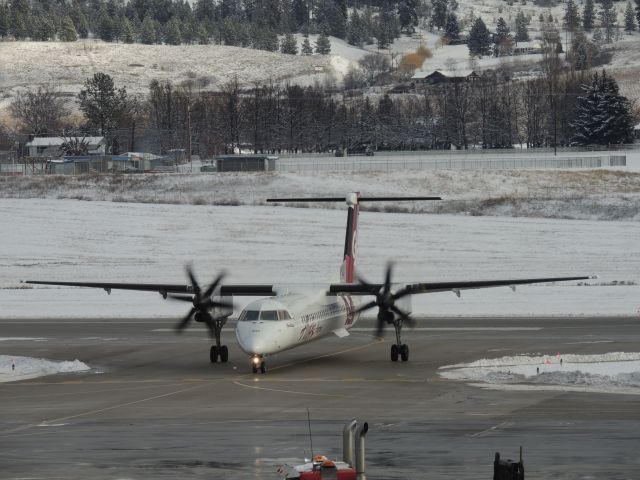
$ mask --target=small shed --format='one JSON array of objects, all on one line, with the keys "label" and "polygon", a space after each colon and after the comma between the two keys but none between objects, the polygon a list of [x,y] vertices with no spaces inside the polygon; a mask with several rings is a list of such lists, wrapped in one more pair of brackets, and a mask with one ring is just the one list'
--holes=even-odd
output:
[{"label": "small shed", "polygon": [[275,171],[278,158],[277,156],[262,154],[254,154],[252,155],[222,155],[215,157],[216,164],[218,172],[260,171]]},{"label": "small shed", "polygon": [[61,154],[60,148],[64,142],[71,140],[86,143],[88,147],[88,155],[105,155],[106,151],[106,141],[104,136],[98,137],[37,137],[25,144],[28,151],[28,156],[33,157],[43,156],[46,157],[55,157]]},{"label": "small shed", "polygon": [[424,72],[418,72],[411,78],[415,83],[422,84],[429,84],[433,85],[447,83],[457,83],[461,82],[474,81],[480,78],[479,74],[472,70],[459,70],[453,71],[441,70],[437,70],[430,73]]},{"label": "small shed", "polygon": [[539,42],[527,41],[520,41],[515,44],[512,50],[513,55],[541,54],[543,51],[541,44]]}]

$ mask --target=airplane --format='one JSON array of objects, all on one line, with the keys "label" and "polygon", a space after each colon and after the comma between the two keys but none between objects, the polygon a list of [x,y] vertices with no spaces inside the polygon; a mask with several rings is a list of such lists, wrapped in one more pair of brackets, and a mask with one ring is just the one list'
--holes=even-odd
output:
[{"label": "airplane", "polygon": [[[442,200],[433,196],[411,197],[366,197],[355,191],[343,197],[268,198],[268,203],[303,202],[347,202],[347,219],[344,252],[337,282],[311,288],[298,285],[260,284],[223,284],[224,272],[220,273],[205,290],[201,288],[191,267],[186,267],[190,284],[165,284],[41,281],[29,280],[24,283],[35,284],[101,288],[110,294],[112,289],[116,289],[158,292],[165,298],[192,303],[192,308],[175,327],[177,332],[183,331],[192,320],[205,324],[216,343],[210,347],[210,362],[227,362],[229,357],[228,347],[221,344],[221,331],[234,310],[232,298],[236,296],[265,297],[251,302],[241,312],[236,322],[235,333],[239,348],[251,358],[252,372],[266,373],[266,358],[277,353],[297,347],[333,334],[345,338],[363,311],[378,308],[376,336],[381,337],[385,324],[393,325],[396,341],[391,345],[390,354],[391,361],[409,361],[409,347],[401,341],[403,325],[413,326],[415,322],[408,307],[410,295],[450,291],[459,296],[462,290],[506,286],[515,289],[516,285],[589,279],[586,276],[535,278],[475,281],[431,282],[400,284],[392,282],[392,264],[387,265],[384,283],[369,283],[355,272],[358,221],[361,203],[370,202]],[[362,297],[373,297],[369,302],[363,303]]]}]

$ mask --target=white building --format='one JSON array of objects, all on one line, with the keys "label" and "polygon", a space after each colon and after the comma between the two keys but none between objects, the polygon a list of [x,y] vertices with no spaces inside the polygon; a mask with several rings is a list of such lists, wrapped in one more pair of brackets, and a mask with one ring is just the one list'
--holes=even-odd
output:
[{"label": "white building", "polygon": [[73,140],[82,141],[88,145],[88,155],[106,155],[106,141],[104,137],[99,137],[38,137],[25,144],[29,152],[29,157],[54,157],[63,156],[60,148],[65,141]]}]

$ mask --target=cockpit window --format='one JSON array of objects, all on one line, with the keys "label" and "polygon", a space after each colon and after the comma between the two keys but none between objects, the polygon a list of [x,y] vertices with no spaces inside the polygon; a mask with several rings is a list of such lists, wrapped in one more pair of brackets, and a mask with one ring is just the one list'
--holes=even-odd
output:
[{"label": "cockpit window", "polygon": [[258,321],[260,312],[256,310],[246,310],[244,313],[244,318],[242,318],[242,321]]},{"label": "cockpit window", "polygon": [[275,310],[264,310],[260,312],[260,320],[270,321],[274,321],[278,320],[278,312]]},{"label": "cockpit window", "polygon": [[288,311],[284,310],[279,310],[278,313],[279,319],[282,320],[290,320],[291,318],[291,317]]}]

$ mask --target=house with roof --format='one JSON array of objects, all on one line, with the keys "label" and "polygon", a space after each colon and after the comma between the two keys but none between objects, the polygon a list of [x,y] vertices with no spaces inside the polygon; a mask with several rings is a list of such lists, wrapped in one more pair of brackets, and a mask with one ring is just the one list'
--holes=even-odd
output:
[{"label": "house with roof", "polygon": [[25,146],[29,152],[27,156],[34,157],[58,157],[62,155],[61,146],[66,142],[70,141],[82,142],[86,144],[88,148],[87,154],[91,156],[96,155],[106,155],[106,140],[104,136],[94,137],[86,136],[88,137],[37,137],[26,143]]},{"label": "house with roof", "polygon": [[471,82],[480,79],[480,75],[473,70],[466,69],[452,71],[446,70],[436,70],[430,73],[426,72],[419,72],[413,75],[412,80],[415,84],[421,84],[434,85],[446,83],[452,83]]}]

